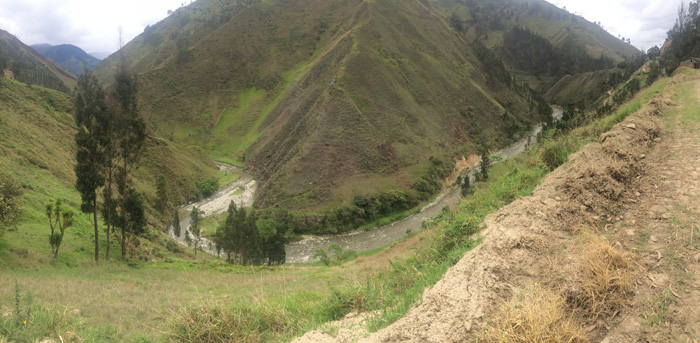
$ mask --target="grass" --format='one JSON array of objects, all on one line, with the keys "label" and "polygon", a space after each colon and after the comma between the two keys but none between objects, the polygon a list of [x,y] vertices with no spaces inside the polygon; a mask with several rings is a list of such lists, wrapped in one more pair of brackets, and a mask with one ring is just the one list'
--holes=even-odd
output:
[{"label": "grass", "polygon": [[234,173],[228,173],[223,171],[219,171],[218,176],[218,183],[220,187],[224,187],[229,184],[239,179],[241,175]]},{"label": "grass", "polygon": [[[36,331],[24,331],[23,327],[3,323],[4,334],[20,340],[39,340],[45,335],[52,337],[69,330],[84,339],[104,342],[175,341],[189,337],[218,337],[223,328],[241,327],[251,334],[244,339],[283,341],[353,311],[380,311],[368,320],[372,330],[379,330],[404,315],[410,307],[418,303],[426,287],[432,285],[471,248],[478,244],[477,234],[485,216],[506,204],[532,192],[550,168],[540,160],[540,151],[532,150],[523,155],[492,167],[489,181],[475,184],[475,193],[455,208],[446,212],[422,235],[425,245],[387,263],[383,250],[375,255],[363,257],[339,267],[286,266],[282,267],[236,267],[208,258],[194,262],[187,260],[187,256],[165,253],[165,238],[157,235],[144,246],[152,257],[149,262],[133,263],[133,267],[117,262],[90,263],[91,237],[89,219],[85,216],[79,217],[74,230],[69,230],[58,262],[50,262],[41,209],[45,201],[56,196],[66,198],[74,207],[79,201],[70,180],[70,163],[60,164],[48,161],[49,170],[41,168],[25,156],[0,154],[0,161],[27,186],[25,223],[0,239],[0,258],[8,263],[0,267],[0,304],[13,304],[15,279],[24,293],[33,292],[33,312],[45,319],[29,321],[36,324]],[[593,123],[589,127],[573,131],[564,136],[550,136],[549,140],[572,139],[571,147],[595,139],[599,123]],[[69,127],[65,114],[48,113],[47,126]],[[14,153],[27,143],[18,139],[3,141],[3,149]],[[620,120],[630,112],[620,110],[611,121]],[[2,92],[3,101],[14,95]],[[70,141],[69,134],[56,142]],[[26,247],[26,255],[19,252],[18,247]],[[54,142],[47,140],[45,149],[49,149]],[[63,177],[55,176],[62,170],[67,174]],[[52,330],[51,322],[60,323]],[[61,157],[47,153],[52,158]]]},{"label": "grass", "polygon": [[[168,341],[161,332],[169,332],[174,320],[196,309],[210,308],[214,303],[223,308],[244,311],[259,309],[279,312],[287,318],[294,314],[294,332],[308,327],[322,320],[326,321],[337,318],[324,317],[324,306],[328,303],[331,285],[335,287],[347,287],[357,281],[345,275],[345,271],[337,268],[323,268],[291,266],[280,268],[252,267],[239,267],[216,261],[178,261],[168,262],[162,261],[139,265],[136,269],[117,263],[108,263],[78,268],[67,268],[49,265],[39,267],[35,270],[22,270],[3,272],[3,277],[0,281],[0,304],[11,304],[14,300],[13,290],[15,279],[19,284],[24,295],[28,290],[33,293],[36,306],[44,309],[33,312],[48,314],[64,308],[71,315],[64,319],[72,323],[67,329],[74,332],[83,339],[98,337],[95,341],[112,342],[135,342],[145,337],[150,341]],[[41,338],[44,332],[27,333],[27,337]],[[7,330],[14,336],[21,327],[11,327]],[[285,330],[285,336],[293,329]]]},{"label": "grass", "polygon": [[654,299],[650,299],[648,306],[640,312],[640,316],[644,319],[643,325],[649,327],[657,327],[668,320],[668,311],[670,306],[673,302],[673,296],[670,290],[665,290],[657,295]]}]

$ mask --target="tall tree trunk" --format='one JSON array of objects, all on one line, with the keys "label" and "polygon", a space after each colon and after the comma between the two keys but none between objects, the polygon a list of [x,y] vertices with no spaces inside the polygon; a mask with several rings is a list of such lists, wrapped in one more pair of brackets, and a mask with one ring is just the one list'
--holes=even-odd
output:
[{"label": "tall tree trunk", "polygon": [[126,239],[126,233],[125,228],[126,224],[123,224],[121,230],[122,237],[121,242],[121,247],[122,259],[125,259]]},{"label": "tall tree trunk", "polygon": [[106,237],[106,245],[105,260],[109,260],[110,243],[111,229],[111,215],[112,204],[111,206],[112,198],[112,179],[113,169],[110,165],[108,173],[107,193],[108,195],[105,200],[107,208],[107,216],[106,220],[107,224]]},{"label": "tall tree trunk", "polygon": [[96,197],[93,203],[93,211],[95,240],[95,261],[98,262],[99,258],[99,233],[98,229],[97,212],[97,202]]},{"label": "tall tree trunk", "polygon": [[[122,200],[122,210],[124,213],[125,209],[126,197],[127,197],[129,188],[128,179],[127,158],[123,156],[123,164],[124,168],[123,173],[123,177],[124,187],[121,202]],[[121,245],[121,249],[122,259],[125,259],[126,251],[126,228],[128,224],[125,219],[121,226],[121,232],[122,236]]]}]

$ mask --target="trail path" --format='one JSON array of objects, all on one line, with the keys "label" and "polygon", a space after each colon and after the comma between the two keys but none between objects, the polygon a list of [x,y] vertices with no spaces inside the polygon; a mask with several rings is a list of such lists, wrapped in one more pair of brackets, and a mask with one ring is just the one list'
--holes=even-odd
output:
[{"label": "trail path", "polygon": [[700,100],[700,80],[687,80],[680,76],[673,79],[667,88],[667,93],[679,92],[674,105],[669,94],[656,96],[639,111],[572,156],[568,163],[549,174],[533,195],[519,199],[486,218],[482,243],[463,257],[434,287],[425,290],[422,302],[411,309],[407,315],[390,326],[368,335],[363,321],[364,315],[353,314],[344,319],[327,325],[323,330],[310,332],[294,341],[298,343],[315,342],[341,343],[350,342],[475,342],[496,309],[507,302],[516,300],[535,285],[543,285],[568,298],[581,291],[573,286],[577,268],[583,263],[582,252],[574,247],[580,243],[580,232],[588,230],[606,238],[612,246],[628,256],[634,278],[633,293],[627,296],[628,304],[611,315],[592,320],[576,319],[592,342],[700,342],[700,227]]}]

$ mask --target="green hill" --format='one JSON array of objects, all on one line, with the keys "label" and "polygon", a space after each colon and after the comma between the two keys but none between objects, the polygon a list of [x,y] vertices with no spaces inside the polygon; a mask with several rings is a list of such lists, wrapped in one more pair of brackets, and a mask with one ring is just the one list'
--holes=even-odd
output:
[{"label": "green hill", "polygon": [[14,36],[6,31],[0,29],[0,71],[9,68],[13,71],[15,79],[24,83],[38,85],[64,92],[70,92],[77,82],[74,76],[67,72],[52,61],[42,56],[33,49],[23,43]]},{"label": "green hill", "polygon": [[[435,182],[428,157],[435,156],[439,162],[450,166],[456,156],[476,152],[479,146],[503,146],[544,117],[537,112],[539,98],[520,82],[515,82],[494,54],[503,55],[500,45],[505,32],[519,23],[526,23],[528,29],[546,38],[550,45],[563,50],[572,43],[589,57],[578,56],[583,62],[603,56],[615,62],[636,52],[598,27],[541,1],[403,1],[311,0],[229,1],[199,0],[147,29],[121,51],[142,79],[141,105],[143,115],[159,135],[187,145],[202,146],[214,159],[248,165],[259,178],[258,204],[265,207],[276,206],[308,212],[322,212],[348,204],[353,197],[397,189],[413,197],[423,198],[436,189],[434,184],[426,189],[424,180]],[[544,76],[546,84],[554,85],[556,75],[535,75],[531,69],[513,67],[510,59],[504,58],[505,66],[535,87],[544,83],[530,81]],[[105,83],[110,81],[119,53],[101,63],[96,72]],[[504,16],[494,28],[482,29],[492,16]],[[462,29],[456,28],[450,17],[453,12],[461,16]]]},{"label": "green hill", "polygon": [[609,34],[598,25],[587,21],[583,17],[569,13],[545,1],[521,0],[432,0],[431,2],[442,8],[443,12],[450,15],[451,22],[460,21],[468,35],[482,39],[493,49],[511,71],[519,78],[528,82],[532,87],[545,92],[564,76],[610,68],[622,61],[638,56],[641,52],[629,44]]},{"label": "green hill", "polygon": [[[55,198],[64,199],[78,214],[80,205],[80,197],[74,187],[75,179],[73,168],[75,164],[75,124],[73,116],[73,100],[64,93],[11,80],[1,80],[0,85],[0,141],[0,169],[9,173],[23,186],[22,204],[23,216],[20,225],[5,233],[0,242],[0,260],[5,261],[2,267],[31,266],[37,262],[49,259],[48,228],[44,211],[46,202]],[[195,183],[205,177],[216,175],[216,168],[197,147],[183,148],[171,142],[149,136],[141,166],[136,172],[136,185],[145,195],[149,215],[148,219],[151,234],[158,236],[157,232],[163,228],[163,218],[150,208],[155,201],[156,175],[164,175],[169,186],[169,196],[174,202],[182,203],[193,196]],[[73,227],[69,228],[60,256],[60,262],[68,264],[91,260],[92,248],[91,220],[87,215],[79,214]],[[146,254],[164,253],[165,247],[157,243],[161,240],[153,240],[152,250]]]}]

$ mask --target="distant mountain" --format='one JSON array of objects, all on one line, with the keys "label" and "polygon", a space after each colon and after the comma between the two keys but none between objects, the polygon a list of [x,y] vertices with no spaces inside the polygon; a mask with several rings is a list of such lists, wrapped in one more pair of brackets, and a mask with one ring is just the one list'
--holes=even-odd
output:
[{"label": "distant mountain", "polygon": [[101,60],[89,54],[77,46],[66,44],[58,45],[54,46],[46,44],[31,45],[39,54],[54,61],[69,71],[77,75],[82,74],[85,68],[92,71]]},{"label": "distant mountain", "polygon": [[[486,147],[504,146],[542,119],[542,99],[527,86],[545,91],[564,74],[608,68],[639,51],[613,37],[600,28],[540,0],[393,0],[371,1],[345,0],[235,0],[229,1],[199,0],[150,27],[123,48],[122,54],[140,76],[142,113],[161,136],[205,148],[214,159],[246,163],[260,179],[257,204],[317,213],[347,205],[352,208],[352,198],[396,190],[403,191],[407,199],[424,198],[436,189],[437,164],[451,167],[454,159]],[[552,57],[529,50],[524,54],[510,51],[508,44],[522,36],[554,51]],[[95,71],[103,82],[109,83],[119,60],[116,56],[104,60]],[[519,63],[533,57],[550,67],[541,73],[536,65]]]},{"label": "distant mountain", "polygon": [[89,52],[89,56],[90,55],[100,60],[101,60],[105,59],[111,55],[111,53],[109,52]]},{"label": "distant mountain", "polygon": [[0,30],[0,69],[10,68],[13,71],[15,79],[24,83],[38,85],[68,93],[77,83],[75,76],[63,69],[51,60],[44,57],[32,48],[24,44],[13,35],[4,30]]}]

